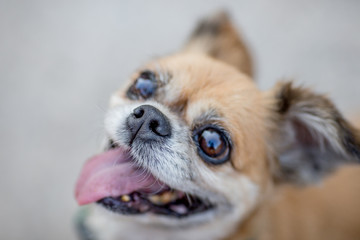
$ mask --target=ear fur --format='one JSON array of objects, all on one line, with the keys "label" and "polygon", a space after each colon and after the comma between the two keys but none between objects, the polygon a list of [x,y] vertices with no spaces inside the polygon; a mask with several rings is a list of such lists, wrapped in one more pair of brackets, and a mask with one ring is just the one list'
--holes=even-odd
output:
[{"label": "ear fur", "polygon": [[322,95],[316,94],[308,89],[300,87],[294,87],[291,82],[279,83],[274,91],[276,100],[274,120],[275,124],[275,129],[272,135],[274,138],[269,141],[273,143],[273,149],[278,162],[279,167],[276,175],[277,179],[299,183],[306,183],[316,181],[343,163],[360,163],[360,133],[345,120],[329,99]]},{"label": "ear fur", "polygon": [[222,11],[201,20],[198,24],[184,48],[184,52],[194,52],[206,54],[221,61],[222,61],[234,66],[242,72],[250,76],[253,74],[251,59],[250,55],[243,41],[232,24],[228,15]]}]

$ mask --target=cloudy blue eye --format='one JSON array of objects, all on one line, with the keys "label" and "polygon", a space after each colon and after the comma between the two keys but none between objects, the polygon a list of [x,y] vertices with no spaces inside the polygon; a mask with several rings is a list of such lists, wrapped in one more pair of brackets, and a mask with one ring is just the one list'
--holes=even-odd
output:
[{"label": "cloudy blue eye", "polygon": [[134,84],[130,87],[127,93],[127,96],[131,99],[135,100],[140,99],[147,99],[153,96],[157,88],[157,86],[156,77],[154,73],[150,71],[145,71],[140,74],[140,75],[136,80]]}]

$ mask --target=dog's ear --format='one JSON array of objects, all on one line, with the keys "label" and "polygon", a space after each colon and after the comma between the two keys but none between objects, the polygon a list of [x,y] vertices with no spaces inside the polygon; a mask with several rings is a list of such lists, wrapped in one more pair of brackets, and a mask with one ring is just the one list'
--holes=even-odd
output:
[{"label": "dog's ear", "polygon": [[251,57],[243,41],[232,24],[228,16],[225,12],[221,11],[200,21],[185,46],[184,51],[191,52],[203,53],[234,66],[242,72],[251,76],[253,72],[252,69]]},{"label": "dog's ear", "polygon": [[306,183],[317,181],[343,163],[360,163],[360,132],[350,125],[342,116],[329,99],[322,95],[316,94],[308,89],[300,87],[294,87],[292,83],[288,82],[278,84],[272,92],[272,96],[274,99],[272,112],[274,128],[269,140],[276,160],[277,159],[275,179],[300,183]]}]

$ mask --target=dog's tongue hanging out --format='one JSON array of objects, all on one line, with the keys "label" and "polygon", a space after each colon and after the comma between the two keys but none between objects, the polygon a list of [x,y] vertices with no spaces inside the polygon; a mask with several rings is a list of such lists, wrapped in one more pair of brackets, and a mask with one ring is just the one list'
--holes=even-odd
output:
[{"label": "dog's tongue hanging out", "polygon": [[117,148],[95,156],[88,160],[84,165],[76,186],[75,194],[78,205],[83,205],[95,202],[106,197],[116,197],[136,191],[146,193],[153,193],[161,191],[164,186],[161,182],[157,181],[152,175],[142,169],[136,168],[127,151],[121,148]]}]

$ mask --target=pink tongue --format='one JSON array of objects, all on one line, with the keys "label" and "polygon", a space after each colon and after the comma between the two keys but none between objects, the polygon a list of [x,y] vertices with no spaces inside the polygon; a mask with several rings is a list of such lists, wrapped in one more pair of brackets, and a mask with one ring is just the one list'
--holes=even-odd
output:
[{"label": "pink tongue", "polygon": [[134,168],[134,164],[128,153],[121,148],[117,148],[95,156],[88,160],[85,164],[76,185],[75,196],[79,205],[83,205],[98,201],[99,200],[106,197],[117,197],[121,195],[128,194],[135,191],[148,192],[148,193],[160,191],[165,186],[153,177],[150,173],[145,173],[143,169]]}]

